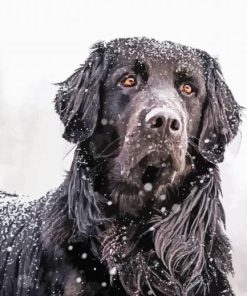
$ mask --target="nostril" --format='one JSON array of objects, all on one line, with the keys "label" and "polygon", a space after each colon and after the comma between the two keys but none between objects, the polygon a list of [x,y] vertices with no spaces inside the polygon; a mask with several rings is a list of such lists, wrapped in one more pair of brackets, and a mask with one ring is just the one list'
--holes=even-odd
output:
[{"label": "nostril", "polygon": [[180,122],[177,120],[175,119],[171,121],[170,128],[172,131],[178,131],[180,128]]},{"label": "nostril", "polygon": [[158,128],[162,126],[163,124],[163,118],[161,117],[155,117],[157,118],[153,118],[151,124],[151,128]]}]

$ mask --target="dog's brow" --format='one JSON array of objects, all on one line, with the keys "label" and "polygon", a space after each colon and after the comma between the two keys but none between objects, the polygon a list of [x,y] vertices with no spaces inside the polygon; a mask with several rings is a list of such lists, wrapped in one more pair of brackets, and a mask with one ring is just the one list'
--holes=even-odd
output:
[{"label": "dog's brow", "polygon": [[136,74],[140,74],[144,81],[147,81],[148,79],[148,67],[147,63],[144,62],[139,60],[136,60],[134,66],[134,68],[133,69]]},{"label": "dog's brow", "polygon": [[176,71],[176,73],[175,73],[178,79],[179,80],[183,80],[181,81],[188,80],[192,80],[193,78],[193,74],[192,72],[185,69],[184,70]]}]

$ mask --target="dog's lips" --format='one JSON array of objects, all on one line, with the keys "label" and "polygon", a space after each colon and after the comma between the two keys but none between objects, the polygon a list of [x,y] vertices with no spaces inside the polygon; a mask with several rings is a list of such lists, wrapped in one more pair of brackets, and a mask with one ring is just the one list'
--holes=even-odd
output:
[{"label": "dog's lips", "polygon": [[130,184],[140,187],[148,183],[151,183],[153,188],[162,184],[167,184],[172,182],[174,175],[176,170],[174,165],[175,163],[173,159],[174,158],[171,153],[167,151],[166,152],[154,151],[147,154],[143,157],[129,169],[125,165],[124,170],[125,175],[122,174],[122,177]]},{"label": "dog's lips", "polygon": [[141,179],[143,184],[148,183],[155,183],[162,180],[163,179],[161,178],[166,176],[166,180],[168,175],[172,175],[173,168],[173,164],[172,157],[168,155],[161,157],[157,157],[156,153],[152,154],[145,157],[140,161],[139,165],[142,169],[142,175]]},{"label": "dog's lips", "polygon": [[[185,164],[185,160],[183,156],[183,150],[174,148],[173,150],[169,149],[158,150],[148,151],[143,150],[138,154],[134,157],[130,157],[130,155],[126,153],[124,158],[120,160],[121,174],[122,178],[128,183],[138,187],[142,187],[145,183],[151,183],[154,190],[155,190],[156,186],[169,184],[173,182],[175,177],[177,173],[182,171]],[[129,157],[126,157],[127,154]]]}]

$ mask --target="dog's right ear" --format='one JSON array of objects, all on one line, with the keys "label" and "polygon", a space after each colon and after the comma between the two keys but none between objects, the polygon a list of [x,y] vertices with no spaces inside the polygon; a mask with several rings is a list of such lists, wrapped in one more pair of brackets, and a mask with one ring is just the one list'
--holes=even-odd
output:
[{"label": "dog's right ear", "polygon": [[225,146],[231,142],[238,132],[239,126],[241,122],[241,112],[242,108],[236,101],[229,88],[225,82],[219,65],[217,61],[204,52],[202,52],[202,56],[205,62],[205,72],[206,82],[207,98],[203,118],[203,124],[199,139],[199,149],[205,159],[215,164],[222,162],[224,158]]},{"label": "dog's right ear", "polygon": [[101,42],[95,45],[89,57],[86,61],[76,72],[63,82],[58,84],[60,87],[55,99],[55,108],[61,119],[65,127],[63,137],[67,140],[73,143],[76,143],[84,141],[91,136],[96,126],[100,104],[100,88],[106,74],[108,67],[108,62],[105,44]]}]

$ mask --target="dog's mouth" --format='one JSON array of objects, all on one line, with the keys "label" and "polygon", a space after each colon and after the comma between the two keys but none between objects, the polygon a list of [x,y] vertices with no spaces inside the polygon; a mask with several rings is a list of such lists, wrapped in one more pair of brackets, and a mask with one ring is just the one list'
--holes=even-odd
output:
[{"label": "dog's mouth", "polygon": [[[135,187],[140,190],[147,188],[151,188],[155,192],[161,185],[165,186],[171,184],[179,178],[180,173],[184,170],[185,166],[185,155],[186,150],[182,148],[175,145],[169,146],[165,147],[162,147],[162,149],[157,149],[160,148],[155,146],[156,150],[151,150],[143,149],[138,152],[127,149],[123,149],[121,154],[117,158],[115,163],[118,163],[118,168],[120,168],[119,181],[127,183],[131,187]],[[148,187],[144,186],[148,183]]]},{"label": "dog's mouth", "polygon": [[[147,154],[143,157],[134,165],[129,170],[125,168],[128,175],[124,178],[129,185],[141,188],[151,188],[155,191],[160,185],[167,185],[173,182],[174,178],[178,171],[182,170],[183,164],[182,159],[177,156],[176,153],[170,152],[162,153],[155,151]],[[144,185],[149,184],[146,186]]]},{"label": "dog's mouth", "polygon": [[151,183],[152,184],[162,179],[162,177],[167,177],[167,176],[170,172],[171,174],[173,161],[171,156],[164,157],[162,158],[157,158],[154,162],[151,154],[151,158],[148,154],[148,156],[146,156],[140,161],[139,165],[142,169],[142,175],[141,180],[143,184]]}]

